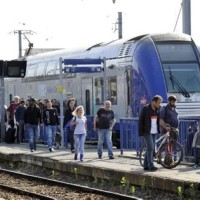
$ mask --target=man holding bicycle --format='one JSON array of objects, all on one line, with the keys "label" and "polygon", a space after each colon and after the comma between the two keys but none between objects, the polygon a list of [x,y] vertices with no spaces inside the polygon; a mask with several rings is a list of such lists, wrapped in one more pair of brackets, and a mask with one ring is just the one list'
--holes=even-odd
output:
[{"label": "man holding bicycle", "polygon": [[176,96],[172,95],[168,97],[168,104],[165,106],[163,106],[160,112],[160,126],[164,129],[164,133],[170,131],[172,127],[176,129],[178,129],[179,121],[177,108],[176,110],[176,100],[177,102]]},{"label": "man holding bicycle", "polygon": [[161,96],[158,95],[154,96],[150,104],[147,105],[142,108],[139,118],[139,136],[143,136],[147,148],[144,161],[144,170],[155,171],[157,170],[157,167],[154,166],[153,161],[153,156],[155,144],[156,134],[160,132],[159,129],[159,113],[160,105],[162,101],[163,100]]}]

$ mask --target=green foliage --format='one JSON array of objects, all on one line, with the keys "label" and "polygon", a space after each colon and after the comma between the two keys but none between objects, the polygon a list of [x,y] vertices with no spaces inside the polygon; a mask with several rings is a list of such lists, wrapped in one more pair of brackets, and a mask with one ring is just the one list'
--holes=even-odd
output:
[{"label": "green foliage", "polygon": [[122,177],[120,183],[123,185],[121,186],[125,186],[129,185],[129,184],[128,180],[124,177]]},{"label": "green foliage", "polygon": [[142,182],[141,186],[142,190],[147,190],[147,188],[148,188],[146,183],[146,179],[144,178],[142,181]]},{"label": "green foliage", "polygon": [[74,168],[73,172],[75,176],[76,179],[78,179],[78,169],[76,168]]},{"label": "green foliage", "polygon": [[98,183],[98,179],[95,175],[93,183],[94,182],[96,185]]},{"label": "green foliage", "polygon": [[136,190],[135,186],[131,186],[130,191],[131,194],[135,196]]},{"label": "green foliage", "polygon": [[183,193],[181,185],[180,187],[179,185],[177,189],[178,195],[180,198],[183,198]]}]

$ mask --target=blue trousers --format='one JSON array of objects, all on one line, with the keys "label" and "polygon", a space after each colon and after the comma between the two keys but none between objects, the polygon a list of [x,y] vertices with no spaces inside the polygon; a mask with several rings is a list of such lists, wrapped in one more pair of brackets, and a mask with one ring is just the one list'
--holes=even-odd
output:
[{"label": "blue trousers", "polygon": [[47,125],[49,126],[45,126],[45,131],[47,135],[47,138],[48,148],[52,148],[54,141],[54,136],[56,132],[56,127],[57,129],[56,125]]},{"label": "blue trousers", "polygon": [[103,146],[104,138],[105,136],[108,152],[108,156],[113,156],[113,151],[112,136],[112,131],[108,129],[98,129],[98,145],[97,150],[98,152],[98,156],[102,156],[103,152]]},{"label": "blue trousers", "polygon": [[29,134],[29,144],[30,150],[36,150],[36,141],[38,138],[38,133],[39,129],[38,125],[27,124],[26,127],[27,125],[27,130]]},{"label": "blue trousers", "polygon": [[144,162],[144,168],[149,168],[149,169],[153,167],[154,167],[153,160],[153,155],[155,147],[155,144],[156,134],[150,134],[152,133],[144,135],[144,140],[146,144],[146,152]]},{"label": "blue trousers", "polygon": [[84,153],[84,147],[86,135],[85,133],[81,134],[74,134],[75,148],[75,154],[78,154],[79,152],[80,149],[80,153],[83,157]]}]

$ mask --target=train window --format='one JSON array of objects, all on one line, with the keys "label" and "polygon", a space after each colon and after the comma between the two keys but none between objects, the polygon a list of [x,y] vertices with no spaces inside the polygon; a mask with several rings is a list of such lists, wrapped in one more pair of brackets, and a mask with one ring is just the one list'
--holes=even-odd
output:
[{"label": "train window", "polygon": [[45,71],[44,72],[46,64],[46,63],[42,62],[44,63],[39,63],[37,66],[36,72],[36,76],[43,76]]},{"label": "train window", "polygon": [[[110,100],[112,103],[113,104],[117,104],[117,77],[108,77],[107,80],[107,84],[106,99]],[[96,105],[100,105],[103,104],[103,97],[104,91],[103,78],[96,78],[95,81],[95,93],[96,101]]]},{"label": "train window", "polygon": [[103,104],[103,78],[96,78],[95,81],[95,95],[96,99],[95,102],[96,100],[96,105],[100,105]]},{"label": "train window", "polygon": [[35,73],[35,69],[37,65],[35,64],[31,65],[30,64],[27,68],[26,77],[34,77]]},{"label": "train window", "polygon": [[55,73],[55,68],[56,62],[54,61],[52,61],[47,64],[46,75],[54,75]]},{"label": "train window", "polygon": [[189,93],[194,92],[198,92],[200,91],[199,87],[200,83],[200,72],[199,67],[197,63],[165,63],[167,64],[163,64],[164,72],[166,80],[168,91],[169,92],[179,92],[184,93],[188,92]]},{"label": "train window", "polygon": [[194,51],[191,44],[187,43],[159,43],[156,45],[160,56],[161,61],[165,62],[168,61],[168,62],[171,61],[196,61],[197,59],[195,55]]},{"label": "train window", "polygon": [[108,88],[107,95],[108,93],[108,98],[107,96],[108,100],[109,100],[113,103],[111,104],[117,104],[117,77],[109,77],[108,80],[108,85],[107,83]]}]

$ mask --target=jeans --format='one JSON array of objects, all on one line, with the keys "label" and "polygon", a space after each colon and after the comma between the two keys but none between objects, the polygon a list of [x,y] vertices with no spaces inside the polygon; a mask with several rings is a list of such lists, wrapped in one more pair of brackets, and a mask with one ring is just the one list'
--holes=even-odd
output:
[{"label": "jeans", "polygon": [[74,134],[75,148],[75,154],[78,154],[80,148],[80,153],[83,157],[84,153],[84,147],[86,135],[85,133],[81,134]]},{"label": "jeans", "polygon": [[105,136],[108,152],[108,156],[113,156],[113,152],[112,147],[113,146],[112,141],[112,131],[109,129],[98,129],[98,148],[97,146],[98,156],[100,156],[101,157],[103,153],[103,148],[104,138]]},{"label": "jeans", "polygon": [[27,130],[29,134],[29,144],[30,150],[36,150],[36,140],[38,137],[38,125],[27,124],[26,127],[27,125]]},{"label": "jeans", "polygon": [[146,152],[144,162],[144,168],[149,168],[149,169],[153,167],[154,167],[153,160],[153,156],[155,145],[156,134],[150,134],[152,133],[144,135],[144,139],[146,146],[147,150],[146,148]]},{"label": "jeans", "polygon": [[19,123],[19,125],[17,125],[17,142],[19,143],[24,141],[24,120],[20,120]]},{"label": "jeans", "polygon": [[47,125],[49,126],[45,126],[45,131],[47,135],[47,138],[48,148],[52,148],[52,147],[54,143],[54,134],[56,133],[56,129],[57,129],[56,125]]},{"label": "jeans", "polygon": [[70,127],[67,127],[67,131],[70,141],[71,151],[74,150],[74,131],[70,130]]}]

